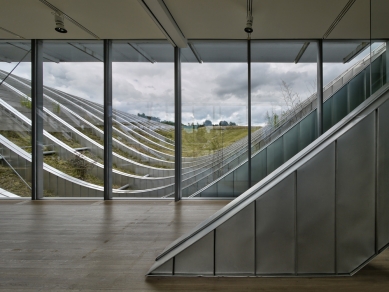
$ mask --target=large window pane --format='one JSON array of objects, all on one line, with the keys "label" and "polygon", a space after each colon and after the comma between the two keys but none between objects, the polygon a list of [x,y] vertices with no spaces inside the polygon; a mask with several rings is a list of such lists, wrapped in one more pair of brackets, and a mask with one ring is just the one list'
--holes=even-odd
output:
[{"label": "large window pane", "polygon": [[[247,158],[248,113],[247,106],[247,41],[193,41],[190,48],[184,49],[182,53],[182,146],[183,160],[183,196],[231,197],[241,194],[248,186],[248,178],[247,163],[239,169],[241,173],[233,173],[234,169]],[[213,192],[206,191],[198,192],[205,187],[209,187],[213,183],[217,184]],[[195,58],[194,51],[203,62],[199,63]]]},{"label": "large window pane", "polygon": [[31,43],[26,40],[20,41],[11,40],[7,41],[0,41],[0,150],[0,198],[14,197],[18,196],[25,197],[31,197],[31,107],[31,88],[27,85],[31,77],[31,56],[30,51],[31,47]]},{"label": "large window pane", "polygon": [[[323,42],[323,53],[324,105],[323,109],[324,131],[326,131],[341,120],[365,100],[370,96],[370,69],[378,66],[378,70],[382,65],[382,44],[375,43],[370,47],[370,40],[338,41],[331,40]],[[382,86],[382,76],[381,71],[378,71],[378,77],[375,83],[374,88]],[[373,51],[373,58],[370,59],[371,48]],[[370,66],[371,60],[374,65]]]},{"label": "large window pane", "polygon": [[103,41],[81,41],[71,40],[69,41],[44,41],[43,49],[44,55],[44,95],[43,99],[44,113],[44,178],[45,197],[102,197],[104,183],[103,176],[104,160],[103,150],[104,128],[103,109]]},{"label": "large window pane", "polygon": [[316,42],[292,41],[252,41],[251,49],[252,61],[252,79],[251,83],[252,99],[252,144],[252,184],[256,183],[272,172],[289,159],[298,153],[303,144],[305,146],[314,140],[315,136],[302,135],[307,131],[314,134],[316,125],[314,119],[304,123],[303,132],[299,124],[315,109],[317,66],[317,46]]},{"label": "large window pane", "polygon": [[113,168],[112,176],[115,186],[113,196],[118,197],[169,197],[174,198],[174,81],[174,48],[167,42],[146,42],[114,41],[113,46]]}]

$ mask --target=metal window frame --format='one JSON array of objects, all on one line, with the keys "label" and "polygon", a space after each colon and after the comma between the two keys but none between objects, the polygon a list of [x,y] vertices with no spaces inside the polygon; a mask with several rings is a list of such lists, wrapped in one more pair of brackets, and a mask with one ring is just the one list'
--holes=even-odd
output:
[{"label": "metal window frame", "polygon": [[31,172],[32,176],[32,185],[31,200],[38,200],[43,198],[43,40],[32,39],[31,42],[31,94],[32,100],[31,117],[32,123],[31,140],[32,150],[32,168]]}]

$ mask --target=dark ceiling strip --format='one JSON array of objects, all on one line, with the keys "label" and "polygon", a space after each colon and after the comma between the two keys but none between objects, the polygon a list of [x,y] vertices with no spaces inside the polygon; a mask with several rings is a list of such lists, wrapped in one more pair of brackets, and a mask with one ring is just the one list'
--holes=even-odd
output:
[{"label": "dark ceiling strip", "polygon": [[203,63],[202,59],[201,58],[201,57],[192,43],[188,42],[188,44],[192,52],[196,58],[199,63]]},{"label": "dark ceiling strip", "polygon": [[185,36],[181,29],[177,23],[175,19],[170,11],[168,7],[164,1],[165,0],[162,0],[162,3],[165,5],[166,9],[169,13],[172,19],[176,25],[176,26],[181,33],[184,37],[185,39]]},{"label": "dark ceiling strip", "polygon": [[369,44],[369,42],[363,42],[357,46],[353,51],[344,58],[343,59],[343,63],[347,63],[349,62],[361,53]]},{"label": "dark ceiling strip", "polygon": [[42,3],[51,9],[55,12],[62,14],[63,16],[75,25],[86,32],[90,35],[99,40],[101,39],[95,34],[82,25],[78,22],[62,11],[53,5],[49,2],[45,0],[38,0]]},{"label": "dark ceiling strip", "polygon": [[27,52],[18,63],[6,76],[1,82],[0,85],[0,87],[3,83],[12,73],[19,65],[31,51],[30,49],[28,52],[27,50]]},{"label": "dark ceiling strip", "polygon": [[[6,43],[15,47],[25,51],[29,51],[31,50],[30,46],[22,43],[14,43],[8,42]],[[57,63],[60,63],[60,59],[56,58],[45,53],[43,53],[43,58],[50,61]]]},{"label": "dark ceiling strip", "polygon": [[329,28],[323,36],[323,39],[326,39],[337,25],[343,17],[348,11],[355,2],[357,0],[349,0],[348,2],[337,17],[336,18]]},{"label": "dark ceiling strip", "polygon": [[102,56],[98,55],[97,53],[86,47],[78,43],[72,43],[68,42],[68,44],[79,50],[88,55],[98,60],[99,61],[103,62],[104,61]]},{"label": "dark ceiling strip", "polygon": [[145,9],[154,21],[158,27],[159,27],[162,32],[167,38],[173,46],[177,46],[176,44],[165,29],[154,14],[153,13],[146,3],[142,0],[139,0],[139,2]]},{"label": "dark ceiling strip", "polygon": [[134,43],[128,43],[132,48],[147,60],[152,63],[154,64],[156,61],[150,56],[145,52],[137,45]]},{"label": "dark ceiling strip", "polygon": [[2,30],[17,37],[21,39],[25,39],[25,38],[17,34],[6,29],[2,27],[0,27],[0,30]]},{"label": "dark ceiling strip", "polygon": [[310,43],[311,42],[305,42],[299,52],[295,59],[295,64],[297,64],[305,52]]}]

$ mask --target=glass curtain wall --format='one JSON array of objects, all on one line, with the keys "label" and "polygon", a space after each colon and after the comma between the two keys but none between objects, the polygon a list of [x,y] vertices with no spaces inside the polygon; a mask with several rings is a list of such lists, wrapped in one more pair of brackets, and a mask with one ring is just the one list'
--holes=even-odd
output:
[{"label": "glass curtain wall", "polygon": [[[389,45],[389,19],[387,16],[387,12],[388,2],[384,0],[371,0],[371,36],[372,42],[379,44],[383,47],[383,52],[381,57],[382,61],[382,65],[381,68],[376,68],[379,66],[372,66],[372,82],[373,84],[372,91],[377,88],[380,84],[384,85],[389,82],[389,52],[387,49]],[[378,69],[383,70],[380,74]],[[370,50],[374,50],[373,45]]]},{"label": "glass curtain wall", "polygon": [[[192,41],[189,48],[183,49],[181,58],[182,66],[182,144],[183,162],[182,171],[183,175],[182,190],[183,197],[236,197],[248,188],[248,166],[244,166],[240,172],[232,172],[236,167],[247,159],[248,127],[248,111],[247,78],[248,74],[247,57],[247,41]],[[199,190],[207,186],[203,192]]]},{"label": "glass curtain wall", "polygon": [[252,185],[258,182],[296,154],[310,143],[317,137],[316,130],[316,114],[315,110],[316,102],[317,66],[317,43],[313,41],[252,41],[251,48],[252,70],[251,91],[252,117],[251,122],[253,131],[251,144],[252,150]]},{"label": "glass curtain wall", "polygon": [[104,82],[103,63],[103,41],[89,41],[69,40],[67,41],[44,41],[43,48],[43,74],[44,94],[43,99],[44,113],[43,117],[44,123],[44,147],[43,151],[44,163],[44,197],[102,197],[104,184],[103,175],[104,163],[103,144],[104,134],[103,95]]},{"label": "glass curtain wall", "polygon": [[31,198],[31,154],[32,150],[31,145],[31,89],[27,84],[31,78],[31,43],[27,40],[2,40],[0,43],[0,152],[0,198],[17,197],[27,197]]},{"label": "glass curtain wall", "polygon": [[127,41],[114,41],[113,46],[113,145],[113,168],[112,177],[114,185],[113,197],[153,197],[157,198],[166,197],[174,198],[174,83],[174,49],[170,43],[158,41],[145,41],[141,42]]},{"label": "glass curtain wall", "polygon": [[[323,91],[324,98],[323,113],[323,131],[326,131],[342,119],[366,99],[371,95],[370,76],[371,62],[373,62],[373,67],[382,63],[382,47],[376,45],[370,46],[370,39],[351,41],[338,41],[330,40],[323,42],[323,82],[324,86]],[[379,50],[371,51],[372,46]],[[371,52],[373,53],[371,59],[370,56]]]}]

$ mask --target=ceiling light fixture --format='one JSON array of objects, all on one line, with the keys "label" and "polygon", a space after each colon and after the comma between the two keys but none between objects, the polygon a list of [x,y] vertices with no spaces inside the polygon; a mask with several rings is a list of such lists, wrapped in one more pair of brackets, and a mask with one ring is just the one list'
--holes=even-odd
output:
[{"label": "ceiling light fixture", "polygon": [[247,0],[247,18],[246,27],[244,29],[245,32],[249,34],[251,34],[253,31],[252,24],[253,24],[252,7],[252,0]]},{"label": "ceiling light fixture", "polygon": [[54,14],[55,18],[55,21],[56,25],[55,30],[60,33],[67,33],[67,30],[65,29],[64,22],[64,16],[62,14],[56,13]]}]

